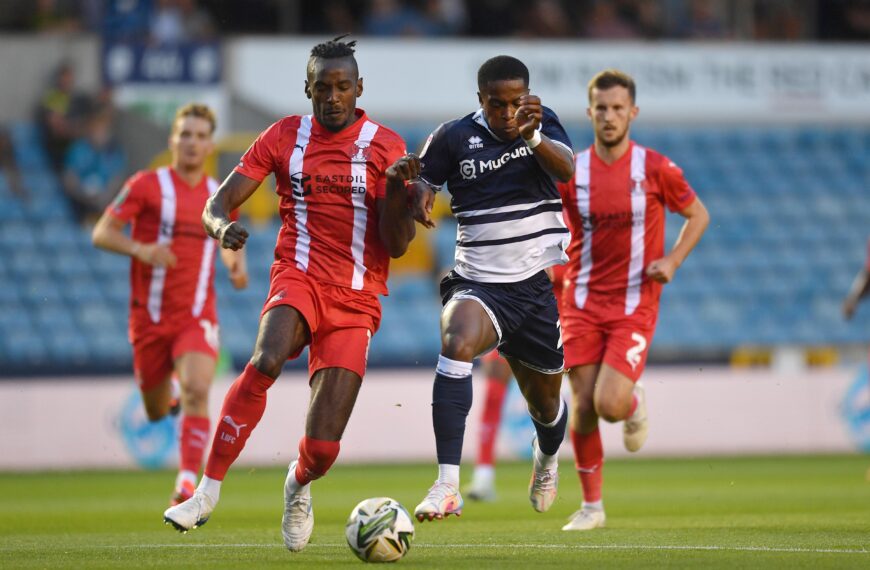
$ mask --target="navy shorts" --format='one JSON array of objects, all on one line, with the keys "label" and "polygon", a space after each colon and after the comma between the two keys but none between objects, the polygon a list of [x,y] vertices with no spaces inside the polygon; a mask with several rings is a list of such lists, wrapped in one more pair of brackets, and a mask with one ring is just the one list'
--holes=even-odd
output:
[{"label": "navy shorts", "polygon": [[546,373],[558,373],[564,369],[564,358],[558,310],[551,283],[544,270],[525,280],[513,283],[484,283],[465,279],[452,270],[441,282],[440,289],[443,306],[453,300],[471,299],[481,304],[491,319],[499,338],[497,347],[500,355],[517,359],[529,368]]}]

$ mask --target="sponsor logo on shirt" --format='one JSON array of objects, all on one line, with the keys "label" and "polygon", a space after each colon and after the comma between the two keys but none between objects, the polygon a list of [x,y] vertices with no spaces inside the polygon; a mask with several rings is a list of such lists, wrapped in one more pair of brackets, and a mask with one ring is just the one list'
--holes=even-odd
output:
[{"label": "sponsor logo on shirt", "polygon": [[476,172],[475,161],[472,159],[466,159],[459,162],[459,170],[462,177],[466,180],[471,180],[476,178]]},{"label": "sponsor logo on shirt", "polygon": [[291,175],[292,193],[299,198],[304,198],[312,194],[339,194],[343,195],[354,194],[363,194],[367,193],[366,177],[362,175],[344,174],[311,174],[300,172]]},{"label": "sponsor logo on shirt", "polygon": [[475,135],[468,138],[468,146],[469,150],[471,150],[483,148],[482,138],[476,135]]}]

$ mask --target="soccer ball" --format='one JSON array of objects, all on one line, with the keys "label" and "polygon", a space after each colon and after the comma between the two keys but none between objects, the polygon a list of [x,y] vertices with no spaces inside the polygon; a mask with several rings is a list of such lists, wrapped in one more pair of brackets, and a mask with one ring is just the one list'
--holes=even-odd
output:
[{"label": "soccer ball", "polygon": [[352,510],[346,525],[346,536],[348,544],[357,557],[366,562],[393,562],[402,558],[410,548],[410,543],[414,536],[414,525],[408,511],[398,502],[390,498],[380,497],[363,500]]}]

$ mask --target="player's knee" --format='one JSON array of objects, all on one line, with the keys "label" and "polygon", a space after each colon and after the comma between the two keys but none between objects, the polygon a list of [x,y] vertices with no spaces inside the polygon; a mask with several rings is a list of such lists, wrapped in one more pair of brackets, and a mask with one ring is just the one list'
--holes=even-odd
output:
[{"label": "player's knee", "polygon": [[598,416],[608,422],[612,423],[624,420],[627,416],[630,409],[630,403],[621,402],[612,398],[603,398],[595,402],[595,410]]},{"label": "player's knee", "polygon": [[204,406],[207,402],[209,392],[210,382],[206,379],[199,381],[190,381],[182,384],[182,399],[186,408]]},{"label": "player's knee", "polygon": [[571,407],[572,419],[574,425],[579,425],[584,422],[587,418],[594,418],[594,421],[597,422],[597,413],[593,401],[590,399],[586,399],[575,396],[572,400]]},{"label": "player's knee", "polygon": [[447,333],[443,334],[441,353],[444,356],[453,360],[465,362],[471,362],[476,355],[476,346],[460,333]]},{"label": "player's knee", "polygon": [[277,351],[269,348],[257,347],[250,361],[251,364],[260,372],[274,379],[279,375],[286,360],[286,357],[279,355]]}]

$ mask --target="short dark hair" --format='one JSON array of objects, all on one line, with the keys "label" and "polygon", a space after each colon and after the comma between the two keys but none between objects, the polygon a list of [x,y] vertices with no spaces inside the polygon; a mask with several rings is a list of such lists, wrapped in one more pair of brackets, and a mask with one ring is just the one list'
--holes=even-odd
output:
[{"label": "short dark hair", "polygon": [[612,69],[606,69],[596,74],[590,81],[588,85],[588,98],[591,103],[592,97],[592,91],[595,87],[600,90],[606,90],[618,86],[624,87],[628,90],[632,103],[636,102],[636,87],[635,82],[631,76],[626,73],[619,70],[610,68]]},{"label": "short dark hair", "polygon": [[356,41],[349,41],[347,42],[341,41],[350,34],[344,34],[329,41],[318,44],[312,48],[306,71],[310,77],[314,70],[314,62],[318,59],[334,59],[349,58],[352,64],[354,71],[358,77],[358,66],[354,55],[355,51]]},{"label": "short dark hair", "polygon": [[490,59],[483,63],[479,69],[477,79],[479,89],[484,89],[490,82],[515,79],[522,79],[525,85],[529,86],[529,71],[525,64],[519,60],[513,57],[505,55],[500,55]]}]

